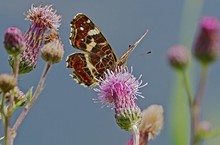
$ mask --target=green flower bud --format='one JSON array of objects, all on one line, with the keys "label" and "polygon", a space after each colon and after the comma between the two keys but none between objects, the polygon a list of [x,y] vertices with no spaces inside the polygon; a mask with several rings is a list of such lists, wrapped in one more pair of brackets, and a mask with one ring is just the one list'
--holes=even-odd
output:
[{"label": "green flower bud", "polygon": [[41,50],[42,56],[41,54],[42,59],[46,61],[46,62],[57,63],[61,61],[63,57],[64,53],[63,45],[57,33],[57,32],[53,31],[55,32],[52,32],[48,35],[45,37],[45,44]]},{"label": "green flower bud", "polygon": [[190,59],[188,50],[184,46],[180,45],[178,45],[171,47],[168,51],[168,60],[170,64],[174,69],[181,70],[185,69],[188,64]]},{"label": "green flower bud", "polygon": [[134,107],[136,106],[127,108],[123,108],[117,109],[119,110],[114,112],[116,112],[115,116],[116,122],[120,128],[125,130],[127,131],[131,131],[131,130],[133,126],[134,125],[135,125],[139,126],[141,122],[142,116],[140,108],[138,106]]}]

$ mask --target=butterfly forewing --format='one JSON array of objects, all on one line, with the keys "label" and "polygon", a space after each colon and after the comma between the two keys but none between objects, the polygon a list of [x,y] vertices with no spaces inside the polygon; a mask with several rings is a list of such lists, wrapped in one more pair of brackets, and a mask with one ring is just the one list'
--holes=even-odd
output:
[{"label": "butterfly forewing", "polygon": [[85,15],[81,13],[78,13],[71,22],[71,29],[70,42],[72,46],[83,51],[85,51],[89,53],[95,53],[93,54],[98,55],[101,57],[105,57],[113,61],[116,61],[116,57],[111,47],[103,35],[94,23]]}]

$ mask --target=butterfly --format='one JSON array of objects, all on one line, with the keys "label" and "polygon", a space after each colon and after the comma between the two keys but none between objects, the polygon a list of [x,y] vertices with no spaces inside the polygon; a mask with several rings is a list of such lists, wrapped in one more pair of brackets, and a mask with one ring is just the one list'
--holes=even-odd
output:
[{"label": "butterfly", "polygon": [[103,77],[105,70],[109,69],[114,71],[118,66],[125,67],[126,65],[126,61],[128,57],[144,37],[146,35],[147,31],[144,34],[135,44],[129,46],[128,50],[124,54],[117,58],[112,48],[106,39],[101,32],[93,22],[86,15],[82,13],[78,13],[73,19],[70,24],[71,28],[70,38],[70,44],[77,49],[81,50],[81,52],[76,52],[68,56],[66,61],[67,63],[66,67],[74,70],[71,75],[76,82],[82,85],[87,86],[91,88],[97,85],[99,78]]}]

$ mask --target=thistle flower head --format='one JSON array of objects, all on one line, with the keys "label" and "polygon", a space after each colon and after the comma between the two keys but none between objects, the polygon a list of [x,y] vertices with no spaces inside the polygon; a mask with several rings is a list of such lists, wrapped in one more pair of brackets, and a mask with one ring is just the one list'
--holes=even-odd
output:
[{"label": "thistle flower head", "polygon": [[137,98],[137,96],[143,97],[139,91],[139,87],[140,88],[146,85],[147,84],[142,85],[142,81],[140,80],[141,76],[140,76],[138,80],[133,74],[132,76],[132,70],[130,73],[126,67],[123,69],[119,67],[116,70],[116,71],[107,70],[104,75],[104,79],[101,79],[100,82],[99,89],[97,88],[94,89],[98,94],[100,102],[105,103],[108,105],[113,105],[114,107],[114,100],[115,100],[114,96],[130,96],[135,99]]},{"label": "thistle flower head", "polygon": [[164,122],[163,111],[163,107],[160,105],[152,105],[150,106],[142,112],[143,116],[142,116],[143,118],[141,122],[140,128],[140,132],[143,134],[147,134],[148,138],[149,141],[159,134],[161,129],[162,129]]},{"label": "thistle flower head", "polygon": [[[26,44],[26,48],[21,55],[20,61],[19,72],[21,74],[27,73],[33,70],[36,66],[40,48],[42,45],[45,33],[47,29],[57,30],[60,25],[61,17],[61,16],[56,14],[56,11],[53,10],[51,5],[42,6],[42,4],[37,7],[34,7],[34,5],[32,5],[30,10],[27,11],[26,15],[26,19],[31,21],[32,22],[29,28],[24,35],[24,37]],[[13,58],[9,58],[9,64],[13,67],[14,62]]]},{"label": "thistle flower head", "polygon": [[200,31],[195,41],[194,50],[194,54],[198,61],[202,62],[200,63],[208,64],[212,62],[218,57],[220,49],[219,38],[219,22],[217,18],[209,16],[208,16],[201,18],[200,27]]},{"label": "thistle flower head", "polygon": [[32,4],[30,9],[26,12],[26,19],[31,21],[40,27],[53,29],[57,30],[61,24],[60,25],[61,17],[61,16],[56,14],[56,10],[50,7],[52,7],[52,5],[45,5],[43,8],[42,4],[37,7],[34,7],[34,4]]},{"label": "thistle flower head", "polygon": [[140,109],[135,102],[136,96],[142,96],[140,92],[139,93],[139,88],[140,88],[146,85],[141,85],[142,81],[139,82],[139,79],[137,79],[129,72],[127,68],[123,68],[119,67],[114,71],[108,70],[105,72],[104,79],[101,79],[100,82],[99,89],[96,88],[95,91],[98,92],[99,97],[98,98],[101,102],[114,107],[115,111],[115,118],[117,123],[122,129],[130,131],[131,130],[133,125],[139,125],[141,118],[141,111]]},{"label": "thistle flower head", "polygon": [[41,51],[42,53],[42,57],[46,62],[57,63],[61,61],[63,57],[64,52],[63,45],[61,41],[57,32],[54,31],[49,34],[45,36],[45,44],[42,49]]},{"label": "thistle flower head", "polygon": [[4,36],[4,45],[6,50],[9,55],[13,55],[16,56],[24,51],[25,47],[25,43],[22,32],[19,28],[15,27],[9,27],[6,31],[5,35]]},{"label": "thistle flower head", "polygon": [[12,89],[16,86],[16,80],[14,76],[13,75],[5,74],[0,74],[0,88],[2,92],[6,93]]},{"label": "thistle flower head", "polygon": [[185,69],[189,62],[189,58],[190,60],[188,49],[181,45],[177,45],[172,47],[168,50],[168,60],[170,64],[174,69],[181,70]]}]

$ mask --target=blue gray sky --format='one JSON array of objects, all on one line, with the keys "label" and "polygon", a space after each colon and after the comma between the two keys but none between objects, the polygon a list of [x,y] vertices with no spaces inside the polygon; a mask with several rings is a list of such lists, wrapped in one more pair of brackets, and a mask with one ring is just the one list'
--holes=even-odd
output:
[{"label": "blue gray sky", "polygon": [[[114,110],[104,107],[100,104],[94,103],[92,99],[97,97],[97,94],[93,91],[76,84],[69,75],[72,70],[67,70],[65,60],[68,55],[76,51],[69,43],[70,26],[70,22],[75,15],[80,12],[84,13],[92,19],[94,23],[98,26],[113,48],[118,57],[127,49],[129,44],[133,44],[147,29],[149,31],[147,35],[129,58],[128,63],[128,67],[133,66],[135,76],[143,75],[142,80],[149,83],[147,86],[141,89],[145,98],[139,98],[137,101],[138,105],[143,109],[152,104],[160,104],[164,106],[165,123],[164,127],[159,136],[149,143],[151,145],[156,145],[160,144],[169,145],[172,137],[170,134],[170,106],[172,99],[172,91],[175,74],[170,68],[167,62],[167,49],[172,46],[181,42],[180,37],[182,14],[184,4],[184,0],[143,0],[131,1],[133,0],[121,1],[114,0],[108,1],[92,1],[86,0],[82,1],[70,0],[63,1],[53,0],[48,0],[43,4],[53,4],[53,6],[62,17],[62,24],[59,30],[61,38],[64,44],[65,54],[62,62],[53,66],[47,78],[45,88],[34,106],[22,124],[18,131],[15,143],[17,145],[80,145],[84,145],[88,144],[93,145],[125,145],[131,134],[120,129],[117,125],[114,118]],[[24,33],[29,26],[30,22],[24,20],[24,14],[30,7],[33,2],[36,6],[43,1],[23,0],[16,1],[12,0],[5,1],[1,0],[0,11],[0,41],[3,42],[3,36],[6,30],[10,26],[18,26]],[[220,71],[220,62],[218,61],[213,65],[209,75],[209,79],[203,106],[204,111],[203,118],[210,121],[214,125],[219,126],[220,119],[219,114],[219,104],[220,100],[219,93],[220,79],[219,75]],[[39,58],[36,69],[29,74],[20,76],[19,86],[23,91],[27,91],[32,85],[35,89],[44,67],[44,62]],[[214,0],[205,1],[199,17],[210,15],[215,16],[220,19],[219,1]],[[1,48],[0,55],[0,73],[10,72],[11,71],[7,61],[7,55],[1,42],[0,44]],[[199,68],[196,62],[193,65],[195,73],[192,78],[195,86],[198,79]],[[191,34],[196,28],[190,27],[183,32]],[[213,141],[207,142],[211,145],[220,140],[219,137]],[[194,11],[186,15],[189,19],[194,15]],[[13,117],[15,119],[21,110],[18,110]],[[146,55],[147,51],[152,51],[152,54]],[[193,37],[194,34],[188,37]]]}]

